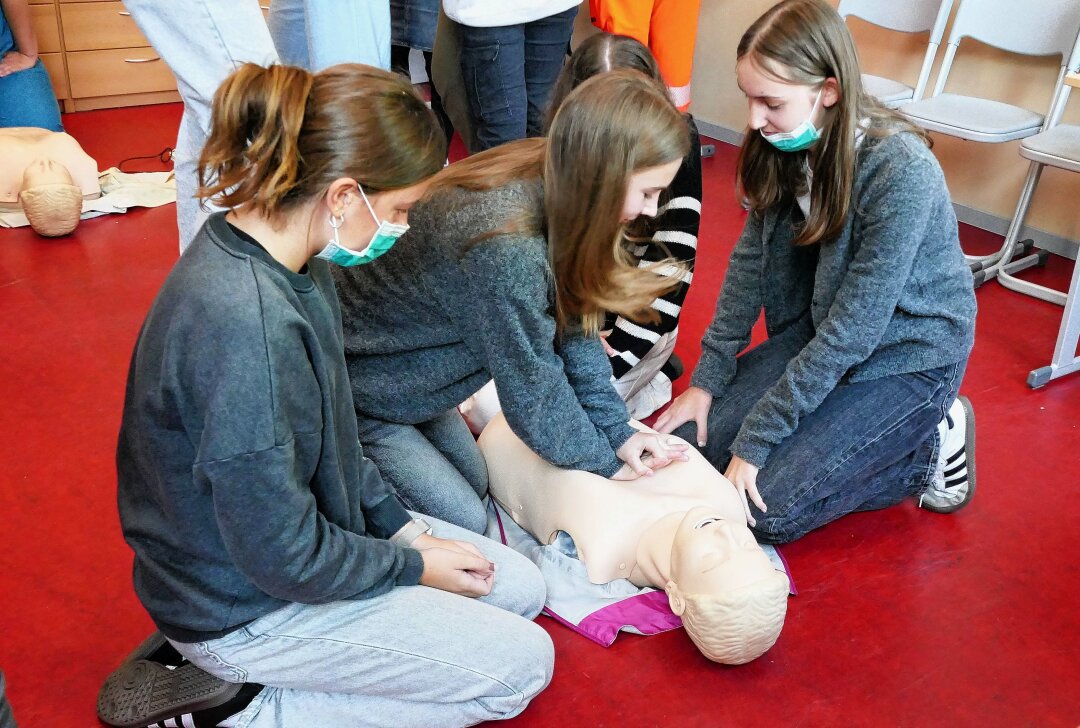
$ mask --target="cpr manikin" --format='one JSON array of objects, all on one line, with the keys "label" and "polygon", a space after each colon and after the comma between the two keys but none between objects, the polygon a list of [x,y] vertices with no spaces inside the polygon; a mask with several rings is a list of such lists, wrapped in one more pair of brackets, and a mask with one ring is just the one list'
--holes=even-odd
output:
[{"label": "cpr manikin", "polygon": [[551,543],[559,530],[569,534],[593,584],[626,578],[636,585],[664,588],[673,612],[681,617],[687,633],[707,659],[726,664],[744,664],[763,654],[777,640],[785,618],[789,584],[786,576],[775,569],[746,526],[742,502],[734,487],[693,448],[688,449],[689,462],[676,462],[634,481],[615,481],[585,472],[560,469],[535,455],[511,430],[501,414],[486,427],[478,442],[488,464],[491,494],[520,526],[544,543]]},{"label": "cpr manikin", "polygon": [[88,156],[75,139],[65,133],[35,128],[15,127],[0,129],[0,207],[22,209],[36,233],[49,237],[65,235],[75,230],[80,217],[83,199],[100,197],[97,165],[94,159]]}]

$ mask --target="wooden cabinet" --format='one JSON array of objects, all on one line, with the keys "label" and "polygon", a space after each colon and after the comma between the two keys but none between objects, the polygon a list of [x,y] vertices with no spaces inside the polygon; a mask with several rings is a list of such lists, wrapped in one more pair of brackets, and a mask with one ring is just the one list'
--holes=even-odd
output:
[{"label": "wooden cabinet", "polygon": [[175,80],[167,66],[150,46],[120,1],[116,0],[29,0],[41,58],[48,71],[57,97],[67,112],[103,108],[180,101]]}]

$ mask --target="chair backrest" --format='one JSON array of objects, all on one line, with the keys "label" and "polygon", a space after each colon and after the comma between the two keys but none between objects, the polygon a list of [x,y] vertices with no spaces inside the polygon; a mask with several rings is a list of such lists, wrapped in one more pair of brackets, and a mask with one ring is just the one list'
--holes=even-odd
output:
[{"label": "chair backrest", "polygon": [[1071,87],[1064,82],[1064,75],[1071,73],[1080,73],[1080,31],[1078,31],[1074,44],[1062,70],[1057,89],[1051,103],[1044,125],[1044,129],[1056,126],[1064,112],[1071,92]]},{"label": "chair backrest", "polygon": [[901,2],[894,0],[841,0],[837,11],[841,17],[855,16],[880,27],[901,32],[913,33],[931,31],[931,42],[939,45],[954,0],[905,0]]},{"label": "chair backrest", "polygon": [[1006,51],[1023,55],[1041,56],[1056,55],[1065,60],[1073,47],[1080,25],[1080,2],[1076,0],[961,0],[949,37],[945,53],[933,93],[934,97],[942,92],[960,41],[964,38],[971,38]]},{"label": "chair backrest", "polygon": [[912,101],[920,100],[924,93],[938,48],[944,35],[945,28],[955,0],[905,0],[898,2],[894,0],[841,0],[837,12],[844,18],[854,16],[884,28],[901,32],[913,33],[930,31],[930,39],[913,93]]}]

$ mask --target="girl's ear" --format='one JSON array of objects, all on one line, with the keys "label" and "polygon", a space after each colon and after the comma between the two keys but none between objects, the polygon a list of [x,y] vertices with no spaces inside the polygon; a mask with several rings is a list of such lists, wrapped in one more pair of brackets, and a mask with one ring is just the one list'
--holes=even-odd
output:
[{"label": "girl's ear", "polygon": [[822,105],[826,108],[830,108],[840,101],[841,94],[839,84],[836,78],[828,77],[823,84],[822,97]]}]

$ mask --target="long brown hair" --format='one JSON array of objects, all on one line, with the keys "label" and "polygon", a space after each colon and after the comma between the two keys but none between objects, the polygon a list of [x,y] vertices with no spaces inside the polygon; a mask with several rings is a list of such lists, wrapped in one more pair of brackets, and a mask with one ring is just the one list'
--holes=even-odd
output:
[{"label": "long brown hair", "polygon": [[664,263],[639,269],[622,246],[624,224],[620,220],[630,177],[636,172],[682,160],[689,151],[689,131],[685,120],[653,80],[634,70],[617,70],[588,79],[570,93],[558,109],[546,139],[527,139],[491,149],[450,166],[434,178],[431,193],[451,186],[478,191],[496,188],[520,180],[542,178],[544,195],[543,216],[509,213],[504,225],[492,233],[546,234],[549,258],[554,278],[556,323],[560,332],[578,321],[586,334],[597,332],[607,311],[639,320],[656,318],[650,304],[675,284],[656,272]]},{"label": "long brown hair", "polygon": [[757,133],[748,131],[738,158],[738,189],[756,213],[806,192],[805,167],[808,159],[813,173],[810,212],[794,241],[797,246],[833,239],[842,229],[849,212],[856,165],[855,133],[863,120],[869,119],[866,137],[879,138],[902,131],[914,132],[930,146],[929,136],[898,113],[883,106],[863,89],[858,57],[850,32],[836,10],[821,0],[784,0],[765,12],[743,35],[737,50],[737,60],[748,60],[764,73],[781,82],[820,87],[830,78],[836,79],[840,99],[825,113],[821,139],[808,151],[794,153],[778,151]]},{"label": "long brown hair", "polygon": [[433,114],[408,83],[395,74],[359,64],[341,64],[313,74],[301,68],[277,65],[263,67],[247,62],[227,78],[214,96],[211,132],[199,159],[199,196],[231,209],[245,204],[270,219],[293,205],[322,193],[333,180],[345,176],[355,178],[366,190],[377,192],[411,186],[436,173],[445,163],[445,141]]}]

